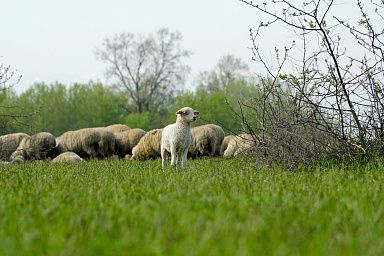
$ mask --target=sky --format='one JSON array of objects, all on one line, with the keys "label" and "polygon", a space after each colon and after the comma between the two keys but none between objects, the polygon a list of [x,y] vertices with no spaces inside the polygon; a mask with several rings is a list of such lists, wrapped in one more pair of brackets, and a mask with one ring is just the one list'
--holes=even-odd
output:
[{"label": "sky", "polygon": [[57,81],[67,84],[92,80],[105,81],[105,65],[96,58],[95,53],[96,48],[101,46],[103,39],[124,32],[147,34],[162,28],[168,28],[172,31],[177,30],[181,32],[183,39],[181,43],[183,48],[193,52],[187,63],[191,68],[190,78],[201,71],[212,69],[220,57],[226,54],[233,54],[251,65],[250,45],[248,29],[255,23],[255,11],[236,0],[196,0],[192,1],[180,0],[164,0],[160,1],[150,0],[68,0],[64,1],[48,0],[8,0],[2,2],[0,12],[0,29],[1,33],[0,48],[0,62],[7,64],[24,77],[16,87],[17,91],[24,90],[35,82],[43,81],[47,83]]},{"label": "sky", "polygon": [[[7,64],[23,76],[21,81],[16,86],[16,91],[23,91],[34,83],[39,82],[51,83],[56,81],[66,84],[96,80],[106,82],[105,73],[106,66],[96,58],[95,51],[102,43],[103,39],[124,32],[145,34],[152,33],[161,28],[168,28],[172,31],[176,30],[180,31],[183,37],[182,43],[183,48],[193,52],[187,63],[191,68],[190,80],[200,72],[212,69],[220,58],[227,54],[232,54],[242,59],[257,73],[258,68],[251,58],[249,28],[254,27],[260,22],[259,12],[236,0],[107,0],[67,0],[63,1],[53,0],[2,0],[0,11],[0,63]],[[269,44],[275,42],[281,31],[268,35]]]}]

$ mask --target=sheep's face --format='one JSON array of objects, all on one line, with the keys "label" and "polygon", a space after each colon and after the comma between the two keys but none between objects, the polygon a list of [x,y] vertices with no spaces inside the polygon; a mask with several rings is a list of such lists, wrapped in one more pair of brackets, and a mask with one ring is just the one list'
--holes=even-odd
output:
[{"label": "sheep's face", "polygon": [[176,112],[177,118],[181,118],[185,121],[187,122],[191,122],[195,121],[198,117],[199,115],[199,111],[197,111],[189,107],[184,107],[182,108]]}]

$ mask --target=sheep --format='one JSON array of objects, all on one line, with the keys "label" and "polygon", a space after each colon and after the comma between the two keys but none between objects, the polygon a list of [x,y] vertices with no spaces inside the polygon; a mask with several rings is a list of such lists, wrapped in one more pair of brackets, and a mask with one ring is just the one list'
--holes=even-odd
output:
[{"label": "sheep", "polygon": [[4,165],[17,164],[21,164],[25,163],[25,158],[22,156],[16,156],[16,157],[11,160],[13,161],[0,161],[0,165]]},{"label": "sheep", "polygon": [[220,151],[221,145],[225,135],[223,130],[220,126],[213,124],[208,124],[196,127],[191,129],[193,139],[193,143],[189,149],[189,155],[193,157],[204,156],[220,156]]},{"label": "sheep", "polygon": [[185,166],[187,159],[188,148],[189,148],[192,142],[191,123],[197,119],[199,112],[189,107],[184,107],[176,112],[176,122],[173,124],[167,125],[163,130],[161,142],[161,148],[162,168],[166,167],[165,166],[165,153],[166,151],[171,153],[171,165],[174,165],[180,162],[181,166]]},{"label": "sheep", "polygon": [[66,132],[60,136],[56,139],[57,145],[57,150],[59,154],[65,152],[70,151],[74,152],[83,158],[106,157],[112,156],[115,152],[115,142],[116,138],[112,131],[104,127],[98,127],[94,128],[85,128],[73,131]]},{"label": "sheep", "polygon": [[13,134],[9,134],[1,136],[0,137],[0,160],[9,161],[9,159],[12,153],[16,150],[20,143],[23,138],[29,137],[29,135],[24,133],[11,133]]},{"label": "sheep", "polygon": [[134,129],[126,130],[119,133],[115,134],[116,138],[116,151],[117,155],[123,158],[127,155],[132,155],[132,148],[137,145],[140,140],[146,133],[144,130],[137,128]]},{"label": "sheep", "polygon": [[101,158],[110,157],[114,155],[115,151],[115,147],[116,139],[115,135],[112,131],[107,128],[103,127],[100,127],[96,128],[92,128],[94,129],[100,134],[100,138],[97,152],[96,152],[98,157]]},{"label": "sheep", "polygon": [[227,135],[229,136],[225,136],[221,145],[220,151],[220,155],[223,156],[224,153],[228,146],[229,141],[233,139],[236,136],[234,135]]},{"label": "sheep", "polygon": [[60,154],[64,152],[70,151],[74,152],[83,158],[92,158],[97,156],[99,149],[99,143],[101,139],[101,134],[92,128],[84,128],[74,131],[68,131],[64,133],[57,138],[56,137],[57,149],[58,153]]},{"label": "sheep", "polygon": [[12,154],[9,159],[12,161],[20,156],[27,160],[42,160],[53,156],[56,146],[56,142],[55,137],[51,133],[45,132],[41,132],[36,134],[29,137],[24,137],[21,141],[18,147]]},{"label": "sheep", "polygon": [[117,134],[121,132],[126,131],[132,129],[128,126],[123,124],[112,124],[114,125],[110,125],[106,127],[105,128],[111,131],[115,134]]},{"label": "sheep", "polygon": [[55,158],[50,162],[54,163],[58,163],[73,162],[83,161],[83,159],[75,153],[70,151],[62,153]]},{"label": "sheep", "polygon": [[160,156],[160,148],[163,129],[154,129],[154,130],[147,132],[140,140],[137,145],[133,147],[131,160],[144,160],[152,158],[156,158]]},{"label": "sheep", "polygon": [[224,151],[223,156],[226,157],[232,156],[236,156],[240,154],[245,154],[249,153],[256,148],[256,144],[252,135],[244,133],[234,137],[228,143],[227,149]]}]

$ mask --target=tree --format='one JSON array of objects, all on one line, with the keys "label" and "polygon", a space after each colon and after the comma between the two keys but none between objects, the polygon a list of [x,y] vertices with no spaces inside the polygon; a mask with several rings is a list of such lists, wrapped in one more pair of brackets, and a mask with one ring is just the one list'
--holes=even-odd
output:
[{"label": "tree", "polygon": [[217,64],[213,70],[201,72],[195,82],[199,88],[205,89],[209,92],[216,91],[220,89],[224,89],[230,84],[236,81],[248,78],[249,74],[249,67],[242,59],[238,58],[231,54],[228,54],[219,59]]},{"label": "tree", "polygon": [[180,32],[171,32],[166,29],[160,29],[154,34],[150,34],[145,36],[128,33],[122,33],[113,37],[112,39],[106,38],[102,46],[96,53],[99,59],[108,65],[107,72],[107,76],[116,82],[116,86],[129,96],[127,107],[128,113],[135,112],[142,113],[148,111],[158,112],[166,107],[168,100],[173,97],[179,92],[189,68],[182,61],[189,56],[190,52],[182,49],[180,45],[182,38]]},{"label": "tree", "polygon": [[12,70],[10,66],[0,63],[0,134],[4,134],[9,133],[16,127],[24,124],[22,119],[29,116],[34,115],[28,110],[24,110],[12,103],[15,97],[15,93],[11,89],[21,80],[21,75],[17,75],[15,70]]},{"label": "tree", "polygon": [[[204,88],[199,88],[193,92],[186,92],[176,97],[174,104],[170,110],[170,114],[168,118],[168,123],[173,121],[175,117],[175,112],[182,106],[192,106],[200,112],[200,117],[194,125],[202,125],[208,123],[215,123],[221,125],[227,134],[238,133],[242,133],[243,129],[240,118],[235,115],[233,111],[240,111],[238,107],[238,101],[243,101],[244,103],[246,99],[251,99],[255,97],[259,94],[259,88],[255,85],[242,80],[234,80],[225,88],[221,88],[211,92],[209,92]],[[250,120],[254,121],[253,113],[246,111],[242,113]]]},{"label": "tree", "polygon": [[22,108],[26,108],[31,109],[37,113],[33,116],[28,117],[24,120],[31,126],[24,132],[33,133],[47,131],[57,136],[69,130],[75,130],[81,128],[90,127],[105,126],[116,123],[121,123],[123,120],[123,111],[121,105],[124,99],[111,88],[98,83],[90,83],[86,84],[75,84],[69,87],[59,83],[49,84],[40,83],[34,85],[24,92],[16,99],[15,103]]},{"label": "tree", "polygon": [[[253,44],[253,58],[264,66],[269,77],[261,79],[264,97],[255,101],[253,105],[244,107],[251,108],[261,119],[261,132],[268,135],[279,147],[288,152],[293,152],[295,147],[307,147],[308,151],[312,150],[313,155],[302,155],[294,160],[311,162],[323,152],[335,147],[354,154],[364,154],[376,152],[377,146],[384,153],[383,125],[384,115],[384,88],[382,83],[384,58],[384,34],[381,27],[375,27],[374,19],[383,21],[384,2],[372,0],[363,3],[359,0],[355,1],[362,18],[352,24],[345,21],[339,16],[328,17],[335,6],[333,0],[288,1],[284,0],[267,2],[239,0],[247,5],[264,14],[271,19],[261,21],[258,27],[249,31]],[[282,48],[274,47],[275,59],[274,65],[267,61],[260,46],[260,35],[269,29],[275,31],[292,31],[294,40]],[[248,121],[248,129],[253,135],[257,133]],[[353,41],[346,32],[353,36]],[[368,11],[373,6],[373,11]]]}]

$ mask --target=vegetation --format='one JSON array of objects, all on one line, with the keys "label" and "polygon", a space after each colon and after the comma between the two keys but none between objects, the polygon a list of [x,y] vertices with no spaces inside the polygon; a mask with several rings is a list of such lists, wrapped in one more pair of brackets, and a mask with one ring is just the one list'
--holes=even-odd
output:
[{"label": "vegetation", "polygon": [[[300,163],[321,162],[332,154],[339,156],[365,155],[370,156],[379,154],[384,155],[384,87],[382,82],[384,59],[384,42],[382,25],[384,10],[384,2],[379,0],[363,1],[359,0],[351,1],[360,17],[344,13],[338,4],[331,0],[281,1],[240,0],[260,17],[259,24],[255,29],[250,29],[252,44],[253,59],[261,64],[268,76],[260,79],[260,87],[263,96],[250,104],[244,103],[244,108],[250,109],[259,122],[248,121],[244,118],[248,132],[252,134],[255,140],[259,140],[264,144],[268,144],[262,154],[272,162],[280,162],[286,165],[295,167]],[[270,33],[275,33],[281,40],[275,39],[275,44],[262,47],[262,40]],[[280,90],[281,86],[288,90]],[[269,138],[263,140],[259,137]]]},{"label": "vegetation", "polygon": [[383,214],[384,204],[382,199],[384,178],[384,163],[382,159],[362,164],[326,165],[309,168],[302,168],[294,173],[281,168],[269,169],[255,169],[252,161],[241,159],[226,160],[220,159],[203,159],[188,162],[187,168],[180,170],[170,169],[162,172],[159,160],[142,162],[128,161],[92,161],[75,164],[54,165],[47,162],[34,162],[16,166],[10,166],[0,170],[0,255],[95,255],[141,255],[145,254],[168,255],[172,254],[205,255],[265,254],[336,255],[379,255],[384,249],[382,239],[384,232]]},{"label": "vegetation", "polygon": [[116,123],[125,123],[131,127],[149,130],[155,128],[163,127],[170,122],[174,121],[176,110],[183,106],[192,106],[201,112],[201,120],[196,125],[211,122],[221,124],[229,132],[235,132],[242,128],[241,123],[234,114],[232,107],[237,109],[238,100],[257,95],[258,91],[257,86],[243,81],[236,81],[224,88],[210,93],[201,88],[194,92],[187,91],[178,95],[170,102],[166,113],[161,115],[156,111],[149,111],[141,113],[130,113],[125,109],[126,96],[105,85],[99,83],[77,84],[68,86],[58,83],[47,85],[43,83],[34,85],[24,92],[18,95],[8,91],[0,95],[0,102],[18,106],[12,109],[6,109],[7,113],[16,116],[29,111],[33,113],[20,119],[18,123],[14,123],[11,117],[4,117],[4,126],[1,130],[1,134],[24,131],[31,134],[42,131],[47,131],[57,136],[66,131],[87,127],[105,126]]}]

